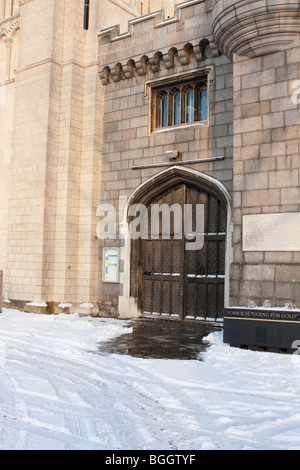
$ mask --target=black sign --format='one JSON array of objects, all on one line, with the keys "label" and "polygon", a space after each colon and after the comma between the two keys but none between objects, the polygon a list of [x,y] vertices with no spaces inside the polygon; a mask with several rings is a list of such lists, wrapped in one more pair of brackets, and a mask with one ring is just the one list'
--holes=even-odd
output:
[{"label": "black sign", "polygon": [[286,310],[268,309],[264,309],[256,308],[258,309],[236,308],[226,308],[225,311],[224,318],[246,319],[249,320],[266,320],[264,321],[272,320],[270,321],[300,322],[300,311],[296,310]]}]

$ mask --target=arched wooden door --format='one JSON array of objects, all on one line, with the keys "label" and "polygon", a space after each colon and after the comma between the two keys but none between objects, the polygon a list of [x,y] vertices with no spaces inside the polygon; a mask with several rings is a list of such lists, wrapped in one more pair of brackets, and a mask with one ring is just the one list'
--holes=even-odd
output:
[{"label": "arched wooden door", "polygon": [[[151,201],[148,210],[148,220],[149,234],[148,239],[140,240],[139,261],[139,294],[141,311],[143,316],[166,318],[182,320],[202,318],[207,319],[214,319],[222,317],[224,305],[225,257],[227,216],[224,204],[215,194],[207,192],[186,183],[176,185]],[[204,206],[204,244],[202,248],[197,250],[187,250],[184,234],[179,240],[172,216],[170,227],[170,239],[165,239],[166,234],[162,234],[162,225],[155,239],[151,235],[151,206],[163,204],[170,206],[174,204],[181,206],[184,215],[184,204],[193,205],[193,210],[197,204]]]}]

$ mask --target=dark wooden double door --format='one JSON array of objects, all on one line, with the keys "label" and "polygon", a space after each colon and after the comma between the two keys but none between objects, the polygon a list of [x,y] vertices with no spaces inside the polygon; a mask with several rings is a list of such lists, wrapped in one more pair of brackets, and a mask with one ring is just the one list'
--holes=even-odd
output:
[{"label": "dark wooden double door", "polygon": [[[142,240],[140,246],[140,294],[142,314],[144,316],[182,320],[189,319],[214,319],[222,317],[224,305],[225,257],[226,235],[226,210],[221,200],[214,194],[186,184],[178,184],[151,202],[148,210],[149,230],[149,236],[147,240]],[[183,236],[179,240],[174,227],[174,221],[170,218],[171,222],[170,239],[164,239],[167,237],[161,231],[157,234],[158,240],[150,236],[151,218],[151,208],[152,204],[163,205],[181,204],[183,217],[184,215],[184,204],[193,205],[193,230],[196,230],[196,205],[201,204],[204,209],[204,243],[201,249],[186,250],[188,240],[184,237],[184,220],[182,224]]]}]

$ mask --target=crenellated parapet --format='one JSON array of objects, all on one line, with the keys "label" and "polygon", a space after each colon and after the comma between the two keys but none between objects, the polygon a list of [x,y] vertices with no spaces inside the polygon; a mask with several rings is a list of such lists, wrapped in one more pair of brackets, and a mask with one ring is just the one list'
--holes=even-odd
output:
[{"label": "crenellated parapet", "polygon": [[152,13],[147,14],[129,21],[128,24],[128,31],[124,33],[120,34],[120,25],[115,25],[100,31],[99,36],[101,40],[101,45],[107,43],[120,40],[134,35],[136,29],[139,25],[149,21],[150,20],[154,20],[154,28],[158,28],[170,25],[171,24],[179,22],[182,18],[186,10],[203,3],[204,8],[207,12],[210,11],[210,8],[206,6],[206,0],[189,0],[174,6],[174,17],[165,17],[165,11],[163,10],[156,11]]},{"label": "crenellated parapet", "polygon": [[287,47],[299,36],[300,30],[300,5],[298,0],[291,0],[284,2],[281,0],[254,0],[250,1],[240,0],[213,0],[212,19],[212,27],[214,39],[222,53],[232,60],[234,54],[250,58],[264,55],[279,51]]},{"label": "crenellated parapet", "polygon": [[187,69],[195,69],[205,66],[220,54],[211,34],[211,2],[203,0],[191,0],[180,4],[175,7],[175,14],[173,18],[166,18],[163,10],[152,13],[129,21],[127,32],[120,34],[119,26],[113,26],[99,32],[100,69],[99,75],[103,85],[131,78],[144,76],[152,78],[157,73],[163,75],[180,72]]}]

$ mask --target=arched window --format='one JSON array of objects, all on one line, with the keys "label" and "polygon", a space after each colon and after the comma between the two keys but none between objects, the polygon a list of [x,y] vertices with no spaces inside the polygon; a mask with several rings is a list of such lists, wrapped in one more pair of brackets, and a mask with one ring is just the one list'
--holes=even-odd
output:
[{"label": "arched window", "polygon": [[178,82],[170,86],[153,87],[151,96],[153,97],[151,108],[152,112],[152,130],[173,126],[179,126],[183,124],[190,124],[196,122],[207,121],[208,115],[208,102],[207,77],[202,75],[200,78],[187,81]]}]

